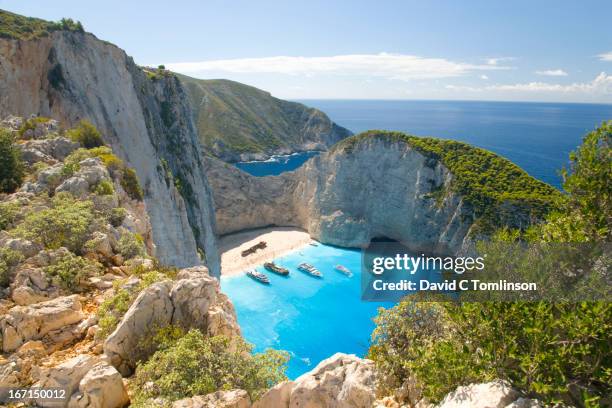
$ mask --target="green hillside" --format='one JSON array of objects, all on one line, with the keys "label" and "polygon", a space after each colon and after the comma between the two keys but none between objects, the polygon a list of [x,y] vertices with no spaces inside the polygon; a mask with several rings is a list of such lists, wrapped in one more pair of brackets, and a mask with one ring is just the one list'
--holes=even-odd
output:
[{"label": "green hillside", "polygon": [[71,19],[63,19],[58,22],[52,22],[36,18],[22,16],[12,13],[0,9],[0,38],[21,39],[25,40],[49,36],[50,32],[62,30],[83,32],[83,27],[80,22],[76,22]]},{"label": "green hillside", "polygon": [[227,80],[203,80],[191,78],[183,75],[177,75],[188,90],[195,111],[194,114],[201,140],[205,148],[214,155],[228,161],[236,161],[247,158],[266,157],[273,154],[310,150],[323,150],[351,134],[348,130],[336,125],[322,112],[299,103],[285,101],[274,97],[269,93],[250,86]]}]

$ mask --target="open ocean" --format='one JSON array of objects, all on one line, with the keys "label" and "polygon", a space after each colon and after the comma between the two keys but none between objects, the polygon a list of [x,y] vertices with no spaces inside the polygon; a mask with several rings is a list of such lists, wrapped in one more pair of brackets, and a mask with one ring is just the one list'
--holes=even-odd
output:
[{"label": "open ocean", "polygon": [[[612,119],[612,105],[551,103],[461,101],[424,101],[336,100],[303,100],[299,102],[323,111],[334,121],[356,133],[372,129],[396,130],[419,136],[431,136],[462,141],[496,152],[517,164],[534,177],[560,188],[561,182],[559,171],[567,162],[568,154],[579,145],[584,134],[598,126],[602,121]],[[291,170],[300,165],[309,157],[305,155],[297,155],[277,162],[238,164],[243,170],[256,175],[278,174],[283,171]]]}]

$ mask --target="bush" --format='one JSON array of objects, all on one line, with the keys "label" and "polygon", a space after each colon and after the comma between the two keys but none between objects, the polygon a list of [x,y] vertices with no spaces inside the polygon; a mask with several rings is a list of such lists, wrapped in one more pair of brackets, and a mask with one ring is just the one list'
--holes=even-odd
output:
[{"label": "bush", "polygon": [[90,122],[86,120],[81,120],[79,124],[74,128],[67,131],[67,135],[72,141],[77,142],[83,147],[88,149],[98,147],[104,145],[101,135],[94,125]]},{"label": "bush", "polygon": [[74,252],[79,252],[81,246],[85,241],[94,220],[93,204],[90,200],[83,201],[77,200],[69,193],[63,192],[58,194],[53,198],[51,208],[45,209],[27,214],[24,220],[14,231],[17,236],[39,243],[48,249],[57,249],[63,246]]},{"label": "bush", "polygon": [[121,207],[117,207],[110,210],[109,219],[110,224],[114,227],[117,227],[121,225],[127,215],[127,211],[125,208]]},{"label": "bush", "polygon": [[20,214],[22,210],[21,205],[15,201],[0,203],[0,230],[7,230],[13,227]]},{"label": "bush", "polygon": [[57,258],[52,264],[51,264],[44,268],[45,273],[52,278],[55,284],[64,288],[65,289],[73,291],[78,288],[83,279],[89,276],[97,274],[100,270],[98,265],[91,262],[79,256],[77,256],[69,252],[68,252]]},{"label": "bush", "polygon": [[107,180],[101,180],[96,186],[94,190],[95,193],[99,195],[110,195],[114,194],[114,188],[112,182],[111,182]]},{"label": "bush", "polygon": [[176,331],[163,332],[167,335],[157,339],[159,350],[145,363],[137,367],[133,383],[134,398],[132,402],[135,407],[149,407],[152,398],[162,398],[169,402],[196,395],[204,395],[218,390],[245,389],[253,400],[257,399],[263,392],[277,383],[286,379],[284,372],[288,357],[287,353],[271,350],[258,354],[251,355],[252,347],[239,338],[230,339],[223,336],[207,338],[198,330],[192,329],[184,336],[175,341]]},{"label": "bush", "polygon": [[13,268],[23,260],[23,255],[13,250],[6,248],[0,247],[0,287],[7,287],[10,282],[10,273]]},{"label": "bush", "polygon": [[0,129],[0,192],[8,193],[12,193],[21,185],[25,173],[20,151],[14,142],[14,137],[7,129]]},{"label": "bush", "polygon": [[134,234],[126,230],[121,236],[118,243],[118,248],[121,255],[126,260],[139,256],[144,256],[146,253],[144,245],[144,240],[140,235]]},{"label": "bush", "polygon": [[116,156],[109,147],[105,146],[93,148],[88,151],[91,157],[97,157],[101,159],[103,163],[109,170],[113,174],[125,167],[123,161]]},{"label": "bush", "polygon": [[[395,387],[414,376],[424,396],[436,402],[458,386],[476,382],[483,382],[498,378],[506,380],[529,397],[536,397],[548,403],[564,402],[573,405],[583,406],[587,400],[595,401],[608,393],[612,378],[612,356],[609,345],[612,341],[612,305],[608,303],[555,304],[540,302],[432,303],[415,304],[410,300],[404,300],[394,308],[380,311],[369,356],[377,363],[378,371],[386,374],[386,384]],[[428,321],[427,317],[434,315],[434,323]],[[441,325],[434,330],[431,325]]]},{"label": "bush", "polygon": [[99,327],[96,333],[96,338],[101,339],[105,339],[116,327],[122,317],[127,311],[135,298],[135,296],[125,289],[119,289],[117,288],[113,296],[103,301],[98,310],[97,314]]},{"label": "bush", "polygon": [[143,200],[143,191],[139,183],[135,170],[130,168],[124,168],[121,181],[122,186],[130,198],[137,200]]}]

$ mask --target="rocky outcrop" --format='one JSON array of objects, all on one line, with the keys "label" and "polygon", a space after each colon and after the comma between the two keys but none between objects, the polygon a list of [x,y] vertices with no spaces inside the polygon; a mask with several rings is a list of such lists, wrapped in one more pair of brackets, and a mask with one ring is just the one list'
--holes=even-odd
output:
[{"label": "rocky outcrop", "polygon": [[117,408],[126,406],[129,402],[129,398],[124,385],[121,375],[114,367],[103,361],[101,361],[92,367],[83,377],[79,382],[78,391],[71,396],[68,406],[70,408]]},{"label": "rocky outcrop", "polygon": [[181,271],[174,282],[169,280],[156,283],[142,291],[133,303],[117,327],[104,343],[104,351],[110,358],[112,364],[124,375],[129,375],[133,370],[137,361],[146,357],[154,351],[154,345],[144,347],[142,342],[156,330],[171,325],[177,326],[187,330],[195,327],[210,336],[221,335],[231,336],[240,334],[233,306],[226,296],[220,292],[218,281],[208,275],[206,268],[198,267]]},{"label": "rocky outcrop", "polygon": [[[178,79],[172,75],[151,79],[122,50],[87,33],[64,31],[55,31],[46,37],[29,40],[0,39],[0,117],[14,114],[26,116],[32,113],[57,119],[65,126],[70,126],[82,119],[89,119],[101,132],[105,140],[122,159],[135,169],[145,192],[145,199],[153,230],[153,238],[157,246],[156,256],[164,263],[183,267],[201,264],[198,247],[206,253],[206,261],[214,275],[219,274],[219,262],[214,231],[214,219],[209,188],[203,169],[201,150],[188,99]],[[33,148],[37,141],[24,149],[25,156],[36,155],[31,160],[45,161],[53,153],[65,152],[70,146],[55,146],[51,151]],[[69,182],[65,189],[77,190],[84,187],[83,183],[76,179]],[[25,136],[36,139],[36,128]],[[60,170],[51,167],[42,173]]]},{"label": "rocky outcrop", "polygon": [[375,382],[374,363],[369,360],[361,359],[353,355],[339,353],[319,363],[316,368],[304,374],[295,380],[281,383],[271,389],[258,401],[252,406],[255,408],[354,408],[371,408],[375,400]]},{"label": "rocky outcrop", "polygon": [[28,306],[17,306],[11,309],[0,321],[0,327],[2,331],[2,345],[3,351],[8,352],[15,350],[28,340],[37,340],[57,336],[60,332],[72,330],[72,326],[84,319],[81,304],[76,294]]},{"label": "rocky outcrop", "polygon": [[441,163],[426,157],[406,143],[373,137],[361,142],[351,150],[334,149],[310,160],[297,171],[273,177],[253,177],[214,159],[207,161],[207,171],[213,189],[218,231],[222,234],[271,225],[301,227],[321,242],[350,247],[363,247],[368,245],[373,237],[387,237],[403,242],[412,250],[443,253],[456,252],[462,247],[475,218],[473,211],[458,194],[449,193],[439,199],[435,199],[436,192],[446,189],[453,181],[453,174]]}]

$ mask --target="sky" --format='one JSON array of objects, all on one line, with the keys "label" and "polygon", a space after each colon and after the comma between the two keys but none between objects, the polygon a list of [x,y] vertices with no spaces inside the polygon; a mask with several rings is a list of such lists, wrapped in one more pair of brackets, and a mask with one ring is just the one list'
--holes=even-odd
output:
[{"label": "sky", "polygon": [[164,65],[169,69],[198,78],[227,78],[255,86],[285,99],[434,99],[587,102],[612,103],[612,1],[524,0],[503,1],[485,0],[318,1],[241,1],[146,1],[0,0],[0,9],[51,20],[67,17],[82,21],[86,30],[121,47],[141,65]]}]

